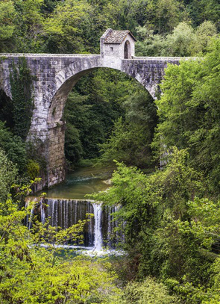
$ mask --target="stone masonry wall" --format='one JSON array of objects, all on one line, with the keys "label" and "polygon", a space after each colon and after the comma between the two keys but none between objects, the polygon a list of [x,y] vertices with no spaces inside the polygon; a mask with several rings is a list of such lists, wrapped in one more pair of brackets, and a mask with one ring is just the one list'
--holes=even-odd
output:
[{"label": "stone masonry wall", "polygon": [[62,181],[65,177],[65,160],[64,151],[65,129],[65,123],[62,118],[66,100],[70,91],[77,81],[84,75],[93,69],[100,68],[111,68],[123,72],[139,81],[151,94],[155,98],[158,84],[162,80],[167,63],[179,64],[180,58],[148,58],[122,59],[109,56],[91,55],[62,55],[40,54],[2,54],[0,57],[0,88],[4,90],[7,95],[11,97],[9,74],[10,76],[10,65],[13,60],[15,64],[18,63],[19,57],[25,57],[32,74],[37,78],[33,83],[33,94],[34,108],[31,126],[29,131],[28,140],[36,141],[36,139],[41,141],[43,148],[41,152],[47,163],[46,176],[42,183],[41,187],[54,185]]}]

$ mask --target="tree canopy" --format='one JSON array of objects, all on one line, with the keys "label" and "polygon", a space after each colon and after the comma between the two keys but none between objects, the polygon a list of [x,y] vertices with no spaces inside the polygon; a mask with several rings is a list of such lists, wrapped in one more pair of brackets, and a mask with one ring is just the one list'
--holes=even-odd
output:
[{"label": "tree canopy", "polygon": [[[25,142],[29,130],[33,108],[32,99],[32,77],[24,59],[16,66],[12,66],[10,73],[11,99],[0,89],[0,302],[5,303],[49,303],[53,304],[68,303],[116,303],[120,304],[141,303],[219,304],[220,300],[220,257],[220,200],[220,102],[219,98],[220,76],[220,50],[219,29],[220,6],[218,0],[25,0],[0,0],[0,51],[7,53],[45,53],[92,54],[99,53],[99,40],[104,31],[110,27],[117,30],[129,30],[137,37],[136,56],[170,56],[193,57],[182,59],[179,65],[168,65],[157,99],[153,100],[138,83],[121,73],[107,69],[94,71],[81,78],[68,97],[63,118],[66,123],[66,138],[65,143],[66,163],[69,170],[88,160],[97,164],[116,163],[117,168],[111,179],[112,186],[107,191],[94,194],[94,198],[109,206],[119,206],[115,216],[119,225],[116,229],[124,232],[124,243],[118,245],[126,251],[126,255],[107,264],[104,260],[81,257],[63,258],[55,245],[61,245],[70,236],[78,239],[86,220],[64,230],[51,227],[48,223],[42,224],[31,213],[34,203],[27,203],[26,196],[30,193],[29,180],[43,175],[46,167],[45,159],[40,154],[42,142]],[[32,222],[31,230],[23,224],[27,216]],[[41,243],[47,241],[47,248],[42,247]]]}]

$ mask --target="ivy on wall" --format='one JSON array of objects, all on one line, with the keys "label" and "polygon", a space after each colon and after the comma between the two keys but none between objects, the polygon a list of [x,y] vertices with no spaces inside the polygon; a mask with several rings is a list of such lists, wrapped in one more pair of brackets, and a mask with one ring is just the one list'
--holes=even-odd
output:
[{"label": "ivy on wall", "polygon": [[27,65],[27,60],[23,57],[19,59],[17,65],[14,61],[11,65],[10,78],[11,91],[13,103],[12,104],[13,134],[20,136],[24,141],[26,138],[30,127],[33,108],[33,102],[31,94],[33,76],[31,75],[30,70]]}]

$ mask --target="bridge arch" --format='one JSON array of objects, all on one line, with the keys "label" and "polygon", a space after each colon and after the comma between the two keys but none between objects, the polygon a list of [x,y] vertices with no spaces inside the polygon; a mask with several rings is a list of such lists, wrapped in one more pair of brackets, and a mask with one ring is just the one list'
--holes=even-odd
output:
[{"label": "bridge arch", "polygon": [[[129,77],[134,79],[139,82],[142,86],[144,86],[142,82],[138,79],[136,77],[132,77],[131,75],[121,71],[120,69],[105,67],[106,66],[102,66],[100,67],[96,67],[85,69],[87,70],[78,71],[72,75],[70,73],[70,69],[68,68],[64,70],[59,72],[60,73],[56,76],[56,80],[58,84],[56,92],[54,94],[51,99],[49,107],[48,116],[48,124],[51,126],[57,123],[62,121],[62,118],[65,105],[69,94],[75,85],[81,78],[89,73],[98,69],[105,68],[112,69],[127,75]],[[68,76],[64,78],[63,75],[68,75]],[[150,93],[145,87],[144,88]]]},{"label": "bridge arch", "polygon": [[[109,58],[104,60],[94,60],[88,57],[72,63],[60,70],[55,76],[55,85],[56,89],[53,90],[53,94],[50,99],[49,104],[47,122],[49,126],[53,127],[53,125],[57,123],[61,123],[63,112],[67,98],[72,89],[80,78],[92,71],[101,68],[109,68],[124,73],[128,76],[136,80],[149,92],[151,96],[155,99],[155,93],[157,89],[162,74],[161,70],[155,71],[155,65],[151,64],[152,65],[148,70],[145,66],[140,69],[140,64],[138,59],[134,65],[134,60],[122,60],[118,61],[114,59],[111,62]],[[129,49],[127,49],[128,53],[127,55],[129,56]]]},{"label": "bridge arch", "polygon": [[52,186],[54,184],[63,180],[65,175],[65,153],[64,149],[65,139],[65,121],[63,121],[63,114],[65,106],[68,96],[72,89],[79,80],[81,78],[90,72],[98,69],[105,68],[116,70],[125,74],[131,78],[135,79],[138,82],[146,89],[141,81],[129,73],[127,73],[118,68],[101,65],[94,65],[94,67],[89,66],[85,69],[79,69],[81,68],[74,69],[71,65],[58,72],[55,78],[56,79],[57,89],[55,93],[51,98],[49,107],[48,112],[47,122],[48,126],[48,132],[47,139],[48,137],[47,158],[48,158],[47,163],[49,164],[48,171],[48,186]]},{"label": "bridge arch", "polygon": [[108,68],[120,71],[137,80],[150,94],[155,100],[156,91],[159,83],[162,80],[167,63],[175,64],[179,64],[181,58],[152,58],[146,57],[140,58],[124,59],[124,49],[120,54],[108,53],[107,51],[100,55],[91,55],[35,54],[4,54],[3,58],[0,62],[1,77],[0,78],[0,86],[10,98],[11,94],[10,79],[10,67],[12,63],[18,66],[19,58],[24,57],[31,72],[35,78],[33,82],[33,96],[34,106],[32,119],[28,137],[28,140],[39,140],[42,144],[42,148],[39,152],[44,156],[47,164],[45,179],[42,184],[51,186],[60,182],[64,179],[65,175],[64,158],[64,142],[65,124],[62,120],[63,111],[67,97],[72,88],[81,77],[94,69],[101,68]]}]

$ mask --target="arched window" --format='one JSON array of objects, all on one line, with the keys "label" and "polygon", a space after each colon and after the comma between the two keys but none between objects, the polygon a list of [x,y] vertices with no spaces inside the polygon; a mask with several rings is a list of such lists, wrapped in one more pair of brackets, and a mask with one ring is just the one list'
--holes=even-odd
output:
[{"label": "arched window", "polygon": [[128,40],[125,42],[124,49],[124,59],[130,59],[131,57],[131,49],[130,42]]}]

